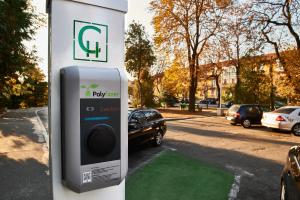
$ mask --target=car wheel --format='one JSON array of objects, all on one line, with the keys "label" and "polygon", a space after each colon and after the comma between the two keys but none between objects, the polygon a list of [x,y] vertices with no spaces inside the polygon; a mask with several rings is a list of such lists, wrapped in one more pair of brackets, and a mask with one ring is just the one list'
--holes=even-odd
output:
[{"label": "car wheel", "polygon": [[153,144],[154,142],[154,146],[160,146],[162,144],[163,136],[162,131],[160,130],[158,131],[157,131],[154,137]]},{"label": "car wheel", "polygon": [[248,119],[246,119],[242,121],[242,126],[245,128],[250,128],[251,126],[251,121]]},{"label": "car wheel", "polygon": [[300,136],[300,124],[295,124],[292,129],[292,133],[296,136]]},{"label": "car wheel", "polygon": [[281,188],[280,196],[280,200],[287,200],[288,198],[287,190],[286,185],[284,181],[282,181]]}]

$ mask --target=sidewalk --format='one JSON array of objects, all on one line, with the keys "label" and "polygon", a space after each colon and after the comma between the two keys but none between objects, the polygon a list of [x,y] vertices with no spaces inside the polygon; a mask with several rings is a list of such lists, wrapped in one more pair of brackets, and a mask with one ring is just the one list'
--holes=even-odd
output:
[{"label": "sidewalk", "polygon": [[0,119],[0,195],[0,199],[11,200],[48,200],[52,199],[51,194],[51,185],[48,166],[48,150],[44,138],[41,133],[41,128],[35,113],[36,109],[30,108],[32,109],[20,110],[12,110],[4,115]]},{"label": "sidewalk", "polygon": [[198,111],[194,112],[190,112],[187,110],[180,110],[180,108],[176,107],[172,107],[168,108],[159,108],[158,110],[160,111],[164,118],[184,118],[201,117],[217,117],[216,109],[202,109],[202,112]]}]

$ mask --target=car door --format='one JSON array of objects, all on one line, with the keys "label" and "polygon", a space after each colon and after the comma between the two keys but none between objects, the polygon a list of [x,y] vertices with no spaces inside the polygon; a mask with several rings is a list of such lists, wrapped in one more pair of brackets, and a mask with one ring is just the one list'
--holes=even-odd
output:
[{"label": "car door", "polygon": [[293,112],[293,114],[292,118],[293,118],[292,120],[293,124],[292,122],[293,125],[297,123],[300,123],[300,109],[297,109],[297,110]]},{"label": "car door", "polygon": [[290,170],[288,171],[287,184],[287,188],[289,199],[294,200],[299,200],[300,198],[300,158],[299,147],[295,150],[289,153],[289,165]]},{"label": "car door", "polygon": [[253,109],[254,114],[255,112],[254,116],[255,114],[255,122],[256,124],[260,124],[261,122],[262,117],[263,113],[262,108],[261,110],[260,106],[254,106]]},{"label": "car door", "polygon": [[139,111],[133,112],[129,119],[128,130],[128,135],[129,139],[133,139],[141,136],[144,135],[144,125],[146,121],[146,118],[143,112]]},{"label": "car door", "polygon": [[155,132],[155,119],[153,111],[149,110],[145,111],[143,111],[146,117],[146,120],[144,128],[144,133],[145,137],[149,138],[153,136]]},{"label": "car door", "polygon": [[248,117],[254,125],[255,124],[260,123],[260,113],[261,115],[259,108],[256,106],[249,106],[247,110],[247,113],[249,117]]}]

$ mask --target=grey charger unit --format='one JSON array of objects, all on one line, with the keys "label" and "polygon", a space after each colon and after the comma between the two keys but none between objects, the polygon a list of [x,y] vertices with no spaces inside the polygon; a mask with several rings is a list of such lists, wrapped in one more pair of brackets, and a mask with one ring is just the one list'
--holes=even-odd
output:
[{"label": "grey charger unit", "polygon": [[62,181],[64,185],[73,191],[79,193],[112,186],[120,184],[126,175],[128,167],[128,123],[127,119],[128,103],[127,78],[125,72],[117,68],[105,68],[72,66],[70,67],[62,68],[60,72],[61,82],[61,145]]}]

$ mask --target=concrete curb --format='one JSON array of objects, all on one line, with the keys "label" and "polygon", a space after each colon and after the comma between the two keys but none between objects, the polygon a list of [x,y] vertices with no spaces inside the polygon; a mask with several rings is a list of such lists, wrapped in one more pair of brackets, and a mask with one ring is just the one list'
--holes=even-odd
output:
[{"label": "concrete curb", "polygon": [[0,118],[1,118],[10,111],[6,108],[4,108],[4,112],[2,113],[0,113]]},{"label": "concrete curb", "polygon": [[48,150],[49,148],[49,136],[46,130],[46,129],[43,124],[41,119],[40,118],[38,114],[39,110],[40,111],[45,109],[40,109],[35,111],[36,117],[40,126],[41,126],[42,132],[42,134],[46,142],[47,146]]}]

